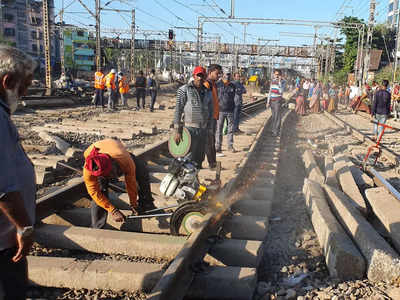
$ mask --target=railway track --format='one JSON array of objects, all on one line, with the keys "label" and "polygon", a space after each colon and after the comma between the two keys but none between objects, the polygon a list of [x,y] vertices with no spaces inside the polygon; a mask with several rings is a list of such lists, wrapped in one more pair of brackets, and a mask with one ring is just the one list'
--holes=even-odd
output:
[{"label": "railway track", "polygon": [[[208,212],[200,223],[194,223],[200,228],[188,237],[182,236],[170,236],[169,219],[163,218],[140,219],[125,222],[122,226],[109,219],[105,229],[90,229],[90,202],[82,179],[78,178],[66,186],[37,200],[37,218],[39,225],[36,231],[37,245],[32,256],[28,256],[30,279],[35,283],[41,286],[96,290],[133,291],[143,290],[148,292],[158,283],[151,294],[154,299],[181,299],[185,294],[195,274],[186,274],[198,268],[197,279],[193,281],[188,297],[197,298],[202,292],[209,300],[216,295],[212,285],[217,279],[227,287],[232,286],[229,299],[247,299],[254,289],[257,260],[257,252],[266,233],[271,201],[266,201],[273,195],[273,187],[279,152],[279,138],[265,144],[266,127],[269,113],[255,114],[265,107],[265,101],[261,100],[244,106],[243,111],[244,122],[241,126],[248,134],[235,137],[235,146],[242,150],[221,159],[223,170],[221,176],[222,183],[226,183],[218,199],[224,204],[222,209]],[[151,177],[152,192],[158,191],[161,179],[165,176],[168,164],[173,160],[169,155],[166,140],[135,155],[147,162]],[[110,199],[122,210],[129,208],[127,195],[113,192]],[[154,195],[157,207],[163,207],[175,204],[173,199],[167,201],[158,195]],[[216,175],[210,170],[202,170],[199,175],[200,181],[204,182]],[[264,180],[251,182],[256,172]],[[214,265],[205,273],[206,266],[202,260]],[[178,289],[174,288],[177,283],[186,285]],[[205,292],[202,287],[204,283],[209,286]],[[234,206],[229,205],[235,200],[239,200]],[[235,188],[242,184],[241,191]],[[244,178],[249,179],[244,186]],[[165,296],[175,294],[172,298]]]}]

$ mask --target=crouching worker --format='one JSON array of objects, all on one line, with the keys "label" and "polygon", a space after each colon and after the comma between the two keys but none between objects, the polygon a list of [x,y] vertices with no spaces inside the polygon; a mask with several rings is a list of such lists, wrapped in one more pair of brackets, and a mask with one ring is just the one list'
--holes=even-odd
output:
[{"label": "crouching worker", "polygon": [[[125,218],[124,214],[110,203],[108,193],[108,186],[110,181],[114,180],[123,175],[125,176],[125,181],[127,192],[129,196],[131,208],[134,214],[144,212],[148,210],[155,209],[151,192],[149,176],[145,163],[127,151],[120,141],[110,139],[104,139],[89,146],[84,153],[85,161],[83,172],[84,181],[88,192],[92,199],[91,210],[92,228],[103,228],[106,223],[109,211],[114,221],[119,222],[123,222]],[[137,189],[138,184],[139,190]]]}]

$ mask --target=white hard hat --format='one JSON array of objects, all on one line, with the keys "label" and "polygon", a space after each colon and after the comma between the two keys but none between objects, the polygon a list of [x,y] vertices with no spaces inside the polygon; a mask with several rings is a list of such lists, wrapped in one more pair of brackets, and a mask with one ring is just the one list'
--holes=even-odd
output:
[{"label": "white hard hat", "polygon": [[115,69],[111,69],[111,71],[110,72],[114,74],[116,73],[116,70]]}]

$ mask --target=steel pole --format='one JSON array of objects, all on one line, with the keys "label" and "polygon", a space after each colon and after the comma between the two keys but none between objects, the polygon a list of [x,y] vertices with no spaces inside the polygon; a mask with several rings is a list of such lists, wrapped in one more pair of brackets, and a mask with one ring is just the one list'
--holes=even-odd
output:
[{"label": "steel pole", "polygon": [[135,76],[135,70],[134,66],[135,58],[135,29],[135,9],[132,9],[131,14],[131,19],[132,17],[131,24],[131,38],[130,61],[130,78],[131,82],[134,82]]}]

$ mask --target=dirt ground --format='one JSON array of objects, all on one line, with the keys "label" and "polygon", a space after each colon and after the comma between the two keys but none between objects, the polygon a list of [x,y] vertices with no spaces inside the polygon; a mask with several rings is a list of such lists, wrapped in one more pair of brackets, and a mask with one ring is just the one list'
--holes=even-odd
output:
[{"label": "dirt ground", "polygon": [[334,300],[345,299],[400,299],[399,288],[383,283],[371,283],[367,279],[348,282],[341,282],[329,276],[322,250],[307,213],[302,188],[306,174],[301,156],[305,149],[311,149],[318,155],[322,156],[326,148],[324,144],[325,136],[339,130],[336,126],[321,114],[315,114],[299,117],[293,113],[288,117],[281,136],[281,151],[280,162],[277,176],[275,194],[270,221],[270,227],[264,243],[264,253],[257,280],[264,282],[258,288],[266,292],[260,299],[293,299],[302,300],[306,299],[321,300],[330,299]]}]

